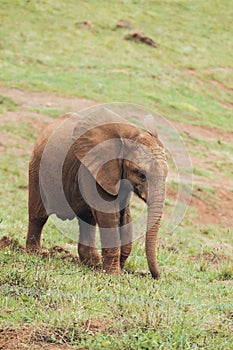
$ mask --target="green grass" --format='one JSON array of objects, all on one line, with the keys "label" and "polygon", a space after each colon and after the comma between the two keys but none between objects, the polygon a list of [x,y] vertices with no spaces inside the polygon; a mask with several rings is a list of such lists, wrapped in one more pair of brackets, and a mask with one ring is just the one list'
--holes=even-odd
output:
[{"label": "green grass", "polygon": [[48,115],[52,117],[54,117],[56,118],[61,116],[70,111],[68,109],[58,108],[37,108],[33,110],[34,112],[44,115]]},{"label": "green grass", "polygon": [[37,133],[34,128],[31,122],[27,122],[8,121],[4,122],[0,122],[0,124],[4,131],[10,134],[28,141],[34,141],[37,135]]},{"label": "green grass", "polygon": [[[216,265],[210,261],[205,262],[205,255],[201,258],[196,257],[201,248],[201,233],[189,231],[189,243],[182,239],[184,229],[179,229],[177,235],[163,245],[159,252],[159,258],[163,273],[160,281],[153,281],[149,275],[143,277],[127,272],[120,276],[108,276],[87,269],[77,263],[73,263],[68,259],[62,259],[58,256],[44,257],[23,254],[17,246],[12,250],[8,248],[0,252],[3,269],[0,277],[2,306],[1,319],[1,325],[13,324],[17,326],[23,323],[33,324],[38,331],[45,325],[52,342],[61,342],[62,338],[58,332],[58,328],[70,344],[99,349],[103,347],[103,342],[112,349],[149,349],[153,347],[171,349],[178,348],[193,349],[202,347],[208,349],[220,348],[227,349],[233,339],[230,331],[231,327],[231,295],[233,271],[230,265],[230,260]],[[145,261],[142,244],[137,243],[134,247],[134,252],[128,264],[128,268],[132,271],[139,267],[145,267]],[[106,323],[106,329],[94,335],[85,331],[86,321],[91,318]]]},{"label": "green grass", "polygon": [[[122,276],[111,276],[86,268],[63,253],[56,253],[52,250],[49,256],[26,254],[23,249],[27,230],[27,172],[32,144],[38,133],[31,120],[20,122],[1,120],[1,114],[11,110],[17,112],[18,105],[11,99],[0,96],[0,127],[9,142],[0,143],[0,237],[6,235],[16,240],[14,244],[0,251],[0,301],[1,305],[0,328],[9,327],[20,330],[24,326],[31,327],[37,340],[87,349],[186,349],[229,350],[233,342],[232,313],[233,309],[232,298],[233,271],[232,266],[233,231],[222,225],[211,225],[201,226],[196,223],[198,213],[190,206],[185,218],[175,232],[168,234],[163,223],[159,236],[158,258],[161,269],[161,280],[155,281],[147,274],[141,275],[137,271],[148,269],[144,249],[144,244],[140,241],[134,243],[133,251]],[[1,3],[0,52],[0,85],[37,91],[41,90],[69,96],[82,96],[99,102],[123,101],[141,104],[176,120],[233,131],[232,110],[223,105],[232,102],[232,18],[229,1],[142,1],[73,1],[3,1]],[[211,161],[222,174],[230,178],[232,174],[230,159],[233,145],[223,140],[208,141],[183,134],[183,138],[192,156]],[[123,39],[129,30],[114,28],[120,18],[128,18],[134,27],[142,30],[158,43],[158,49]],[[43,245],[48,249],[58,245],[76,252],[76,243],[61,234],[50,219],[44,230]],[[202,201],[214,200],[216,194],[211,185],[213,168],[194,167],[194,173],[210,181],[208,185],[198,185],[199,191],[195,191],[195,196]],[[35,112],[56,117],[66,111],[41,106]],[[134,219],[143,211],[143,205],[135,199],[132,203],[132,212]],[[74,23],[87,19],[93,23],[93,29],[80,28]],[[170,198],[167,202],[167,212],[171,211],[175,202]],[[174,180],[169,185],[173,190],[177,189],[177,184]],[[137,229],[141,230],[145,222],[139,222]],[[212,80],[217,80],[222,86],[214,84]]]},{"label": "green grass", "polygon": [[211,173],[209,171],[203,170],[198,168],[197,170],[197,168],[193,168],[193,174],[198,176],[205,177],[211,177]]},{"label": "green grass", "polygon": [[[14,0],[1,2],[1,29],[0,84],[36,90],[47,90],[62,94],[81,96],[99,101],[120,101],[138,103],[154,109],[173,119],[190,122],[201,125],[214,126],[228,130],[233,130],[233,124],[231,120],[232,110],[224,104],[232,102],[232,82],[233,78],[232,55],[232,19],[229,0],[214,3],[210,0],[192,2],[187,0],[181,1],[126,1],[114,2],[93,0],[78,4],[73,0],[64,5],[61,1],[26,2]],[[128,33],[129,29],[116,29],[116,23],[122,17],[130,20],[134,28],[142,30],[158,43],[158,50],[141,43],[124,40],[124,36]],[[89,20],[94,25],[91,30],[76,26],[77,21]],[[224,84],[224,88],[214,85],[212,79]],[[196,74],[190,74],[189,68]],[[97,15],[96,8],[101,8]]]},{"label": "green grass", "polygon": [[[147,269],[143,243],[136,242],[125,271],[122,276],[108,276],[84,267],[77,262],[72,262],[70,258],[62,258],[63,254],[53,253],[49,256],[26,255],[20,246],[24,245],[27,221],[27,210],[26,205],[27,191],[18,188],[26,183],[25,173],[29,156],[17,157],[10,153],[1,158],[1,212],[0,235],[7,235],[17,239],[19,243],[0,251],[1,270],[0,283],[1,314],[0,319],[1,328],[10,325],[16,329],[22,325],[32,325],[37,337],[42,334],[46,335],[50,342],[60,344],[66,343],[85,347],[91,349],[101,349],[105,347],[112,349],[149,349],[153,348],[164,349],[228,349],[233,340],[231,329],[232,300],[231,295],[233,275],[232,264],[232,233],[223,227],[211,226],[201,230],[190,218],[193,214],[190,208],[185,219],[174,234],[167,234],[162,227],[158,255],[162,273],[160,281],[153,281],[150,275],[140,276],[136,272],[141,269]],[[71,241],[60,234],[51,222],[44,230],[44,246],[48,248],[57,245],[70,248]],[[94,332],[86,330],[88,319],[99,327]],[[142,209],[137,200],[132,206],[134,216]],[[9,194],[7,201],[3,198],[5,193]],[[214,196],[214,192],[209,188],[209,195]],[[212,244],[220,244],[215,250]]]},{"label": "green grass", "polygon": [[227,178],[231,179],[233,174],[232,166],[231,155],[233,151],[233,147],[232,143],[226,141],[221,139],[205,140],[201,136],[198,138],[191,135],[187,135],[184,133],[182,133],[182,137],[189,152],[192,157],[198,158],[205,162],[205,169],[203,168],[203,164],[200,164],[199,168],[193,168],[193,173],[200,176],[207,177],[212,177],[214,172],[218,176],[219,172]]},{"label": "green grass", "polygon": [[7,111],[12,111],[16,110],[17,106],[17,104],[10,98],[0,95],[0,113],[3,113]]}]

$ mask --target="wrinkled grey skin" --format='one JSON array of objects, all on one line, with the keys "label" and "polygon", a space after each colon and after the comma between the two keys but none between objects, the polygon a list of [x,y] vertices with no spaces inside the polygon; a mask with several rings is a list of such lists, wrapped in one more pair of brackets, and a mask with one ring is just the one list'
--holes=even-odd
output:
[{"label": "wrinkled grey skin", "polygon": [[[104,109],[102,115],[102,125],[92,128],[93,118],[75,119],[72,133],[73,143],[66,156],[62,170],[62,183],[64,192],[71,211],[67,209],[59,200],[55,186],[57,172],[53,169],[61,151],[63,143],[66,137],[66,131],[53,142],[51,151],[47,153],[47,174],[40,178],[40,163],[49,140],[56,130],[62,127],[65,130],[64,123],[68,121],[71,115],[65,115],[61,119],[50,125],[41,133],[35,145],[29,168],[29,222],[26,246],[28,250],[36,251],[41,249],[41,231],[50,214],[55,214],[62,219],[71,219],[76,216],[79,222],[80,230],[78,249],[80,260],[89,266],[95,266],[102,263],[103,270],[109,273],[120,273],[130,253],[132,246],[133,227],[129,204],[129,199],[133,190],[148,206],[147,230],[145,249],[150,272],[154,278],[159,278],[159,271],[156,256],[157,237],[162,214],[165,195],[165,182],[167,174],[167,166],[163,146],[157,137],[139,129],[122,118],[111,117]],[[91,197],[96,187],[101,200],[115,208],[112,212],[104,212],[90,206],[84,199]],[[99,225],[102,248],[102,260],[100,257],[95,246],[95,235],[96,225]],[[110,152],[111,160],[99,168],[103,155]],[[112,139],[117,141],[106,148],[105,142]],[[79,176],[79,170],[82,165],[82,176]]]}]

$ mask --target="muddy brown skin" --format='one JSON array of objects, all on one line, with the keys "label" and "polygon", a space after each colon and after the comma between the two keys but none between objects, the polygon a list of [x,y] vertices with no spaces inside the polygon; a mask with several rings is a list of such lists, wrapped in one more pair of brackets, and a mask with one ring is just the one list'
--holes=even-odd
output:
[{"label": "muddy brown skin", "polygon": [[[70,211],[66,210],[65,206],[59,205],[59,201],[56,197],[56,190],[52,187],[56,180],[56,172],[53,167],[59,155],[63,141],[66,137],[66,131],[54,141],[53,147],[54,151],[49,153],[48,158],[49,169],[46,185],[40,182],[40,165],[44,150],[52,134],[71,118],[72,114],[65,115],[54,123],[49,125],[40,135],[35,145],[29,168],[29,221],[26,248],[30,251],[37,251],[41,249],[41,235],[43,227],[47,220],[49,215],[55,214],[63,220],[70,219],[76,216],[79,222],[80,233],[78,251],[81,261],[88,266],[96,266],[101,264],[105,272],[119,274],[131,251],[132,245],[133,227],[128,200],[133,190],[148,206],[148,213],[146,239],[146,254],[149,268],[153,278],[159,278],[159,271],[156,256],[157,237],[162,214],[165,194],[165,181],[167,174],[167,168],[163,146],[157,137],[143,131],[119,117],[119,121],[115,116],[112,122],[106,110],[102,110],[103,125],[92,128],[91,118],[80,119],[76,116],[73,134],[74,142],[67,154],[62,169],[62,184],[66,199],[74,214],[70,216]],[[100,211],[88,205],[84,198],[92,195],[93,179],[99,195],[105,201],[114,203],[116,209],[112,214]],[[119,140],[111,148],[111,152],[115,156],[98,170],[98,165],[102,155],[109,151],[104,142],[111,139]],[[102,248],[102,260],[95,247],[95,237],[96,225],[99,225]],[[91,153],[91,158],[86,165],[85,156],[98,145],[97,150]],[[82,164],[85,177],[78,178],[79,170]],[[111,244],[109,244],[109,237],[106,233],[106,227],[111,231]],[[121,182],[118,190],[117,185],[121,179],[126,179],[130,182]],[[77,139],[76,134],[82,129],[82,136]],[[118,195],[118,191],[124,195]]]}]

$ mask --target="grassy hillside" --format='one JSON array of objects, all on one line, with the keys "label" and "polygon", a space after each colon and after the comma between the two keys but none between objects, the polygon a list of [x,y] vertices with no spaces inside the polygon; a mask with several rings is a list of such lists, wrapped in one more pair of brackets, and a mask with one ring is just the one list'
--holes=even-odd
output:
[{"label": "grassy hillside", "polygon": [[[152,107],[174,119],[205,125],[217,126],[229,130],[233,130],[232,113],[232,83],[233,79],[232,62],[232,12],[230,0],[216,1],[144,1],[75,1],[70,0],[66,3],[57,0],[47,1],[12,1],[1,1],[0,15],[2,24],[0,29],[1,41],[0,81],[9,86],[45,90],[85,97],[99,101],[120,101],[135,102]],[[129,28],[117,29],[116,24],[121,18],[130,20],[132,28],[143,31],[159,45],[157,49],[141,43],[124,40],[124,36],[130,32]],[[90,21],[91,27],[79,24],[81,21]]]},{"label": "grassy hillside", "polygon": [[[31,1],[2,0],[0,6],[0,212],[0,304],[0,348],[5,349],[133,349],[183,349],[230,350],[233,342],[233,311],[232,296],[233,280],[232,189],[233,177],[232,168],[233,102],[232,5],[230,0],[216,1],[165,0],[161,1]],[[27,171],[34,140],[42,127],[67,110],[75,111],[91,102],[79,98],[82,97],[97,102],[123,101],[137,103],[165,115],[179,126],[193,162],[194,182],[193,198],[184,220],[174,232],[168,234],[165,229],[166,217],[175,205],[177,184],[171,177],[168,183],[165,217],[159,236],[158,258],[161,269],[161,279],[155,282],[149,274],[141,275],[138,271],[147,269],[143,242],[136,242],[124,273],[120,276],[110,276],[85,268],[75,259],[76,243],[61,234],[50,220],[44,231],[43,246],[51,251],[49,255],[28,255],[24,250],[27,227]],[[123,39],[133,29],[141,30],[158,44],[157,49],[143,43]],[[134,217],[142,210],[142,204],[136,199],[131,207]],[[128,19],[132,28],[116,28],[119,19]]]}]

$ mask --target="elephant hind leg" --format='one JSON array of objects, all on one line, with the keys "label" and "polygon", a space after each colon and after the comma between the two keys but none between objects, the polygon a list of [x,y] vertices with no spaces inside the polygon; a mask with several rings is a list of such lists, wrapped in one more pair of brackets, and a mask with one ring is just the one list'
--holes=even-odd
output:
[{"label": "elephant hind leg", "polygon": [[95,246],[96,244],[96,224],[94,218],[91,219],[88,223],[80,219],[79,220],[80,233],[78,245],[78,252],[80,259],[81,262],[86,265],[90,267],[97,267],[101,265],[101,258]]},{"label": "elephant hind leg", "polygon": [[132,242],[129,243],[121,246],[120,264],[120,266],[122,270],[124,266],[126,261],[128,258],[131,252],[132,248]]},{"label": "elephant hind leg", "polygon": [[41,218],[31,219],[29,220],[28,231],[26,241],[26,249],[29,251],[37,251],[41,249],[41,235],[43,227],[46,222],[48,218],[48,216]]}]

